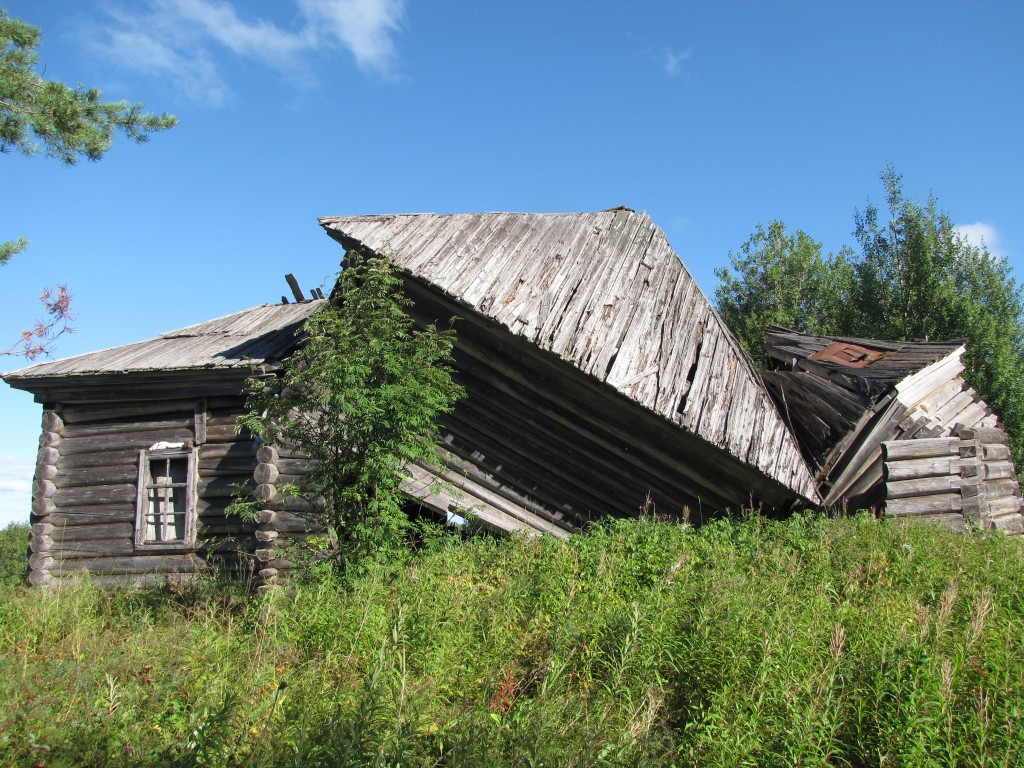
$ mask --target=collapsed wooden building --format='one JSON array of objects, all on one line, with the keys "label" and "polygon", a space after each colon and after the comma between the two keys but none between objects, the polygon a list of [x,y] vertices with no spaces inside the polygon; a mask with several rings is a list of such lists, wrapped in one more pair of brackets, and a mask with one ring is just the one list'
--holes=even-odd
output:
[{"label": "collapsed wooden building", "polygon": [[[605,515],[638,515],[648,498],[658,514],[694,520],[753,504],[776,510],[834,502],[842,485],[835,453],[853,457],[843,466],[875,466],[855,438],[876,412],[894,416],[874,394],[839,399],[802,376],[814,369],[813,352],[793,354],[805,367],[760,377],[656,225],[645,215],[621,208],[593,213],[354,216],[320,219],[325,231],[344,247],[385,255],[400,267],[415,318],[422,324],[455,320],[454,373],[468,395],[438,424],[446,458],[440,467],[409,467],[404,490],[411,501],[440,516],[468,513],[494,531],[524,530],[564,536]],[[151,578],[203,569],[210,552],[271,582],[289,567],[279,544],[304,533],[306,525],[277,489],[304,472],[304,459],[278,446],[262,445],[235,430],[249,375],[272,375],[296,342],[296,333],[322,301],[257,307],[131,345],[32,366],[3,376],[10,385],[32,392],[43,407],[43,428],[33,491],[30,582],[41,585],[85,569],[100,579]],[[254,490],[264,506],[255,525],[227,515],[227,507],[239,484]],[[819,396],[830,432],[822,437],[820,423],[795,417],[794,401]],[[904,436],[876,430],[884,445]],[[981,458],[1002,455],[994,446],[982,449]],[[996,423],[981,418],[975,426],[986,430]]]},{"label": "collapsed wooden building", "polygon": [[773,327],[766,334],[767,353],[777,368],[762,375],[816,474],[824,507],[874,508],[889,516],[906,516],[939,521],[958,529],[967,524],[1018,534],[1022,532],[1021,497],[1006,433],[1001,428],[998,417],[964,378],[963,342],[888,342],[866,339],[811,336]]}]

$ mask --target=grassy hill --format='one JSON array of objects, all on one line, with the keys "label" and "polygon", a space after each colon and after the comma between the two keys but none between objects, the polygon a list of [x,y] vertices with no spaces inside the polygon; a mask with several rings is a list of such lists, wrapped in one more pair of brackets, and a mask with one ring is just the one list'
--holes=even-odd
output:
[{"label": "grassy hill", "polygon": [[176,589],[100,591],[83,582],[53,592],[4,587],[0,602],[0,765],[413,765],[417,766],[630,765],[684,766],[897,765],[1024,766],[1024,572],[1021,543],[998,536],[952,534],[937,527],[859,517],[835,521],[805,516],[778,523],[753,518],[692,529],[650,521],[615,522],[567,542],[544,539],[436,541],[397,574],[370,573],[346,585],[319,578],[259,601],[215,579]]}]

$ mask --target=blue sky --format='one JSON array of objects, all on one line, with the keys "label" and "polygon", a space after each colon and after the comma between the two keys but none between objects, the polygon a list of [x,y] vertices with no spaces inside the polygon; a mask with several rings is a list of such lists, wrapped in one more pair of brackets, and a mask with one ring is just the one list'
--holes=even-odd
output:
[{"label": "blue sky", "polygon": [[[911,197],[937,196],[941,207],[1024,275],[1024,222],[1021,215],[1024,5],[1017,2],[669,2],[452,2],[448,0],[103,0],[0,0],[11,15],[41,26],[46,77],[100,87],[106,98],[142,101],[149,110],[177,114],[181,125],[140,147],[118,140],[105,159],[68,168],[43,156],[0,155],[0,240],[24,234],[33,246],[0,271],[0,348],[37,317],[39,289],[65,282],[73,293],[76,333],[60,340],[56,357],[113,346],[281,298],[289,271],[306,287],[322,285],[335,273],[342,252],[316,225],[317,216],[391,212],[578,211],[625,205],[652,215],[707,294],[714,292],[714,272],[760,223],[776,218],[808,232],[831,251],[852,243],[853,211],[883,199],[879,173],[892,162]],[[40,414],[29,395],[0,386],[4,441],[0,451],[0,524],[26,518]],[[0,358],[0,371],[22,367],[18,359]]]}]

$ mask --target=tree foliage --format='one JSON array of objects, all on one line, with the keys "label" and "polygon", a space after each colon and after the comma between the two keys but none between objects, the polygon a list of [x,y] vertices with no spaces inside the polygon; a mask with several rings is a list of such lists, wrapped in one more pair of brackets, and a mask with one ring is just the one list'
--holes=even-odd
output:
[{"label": "tree foliage", "polygon": [[[41,145],[47,155],[71,166],[83,157],[93,160],[101,159],[112,144],[114,134],[119,131],[138,144],[147,141],[151,133],[168,129],[177,124],[176,118],[168,114],[157,115],[144,112],[141,104],[124,101],[105,102],[97,88],[70,87],[62,83],[46,79],[36,71],[40,58],[37,52],[41,30],[18,19],[11,19],[0,6],[0,154],[15,150],[27,156],[38,153]],[[48,351],[54,340],[71,329],[70,294],[62,284],[55,293],[45,289],[41,300],[47,315],[21,334],[21,339],[0,355],[20,355],[32,359]],[[0,243],[0,267],[29,246],[23,236]]]},{"label": "tree foliage", "polygon": [[158,115],[144,112],[141,104],[124,101],[105,102],[97,88],[70,87],[60,82],[45,79],[35,71],[40,59],[36,50],[40,40],[40,29],[11,17],[0,7],[0,151],[10,152],[13,148],[26,155],[38,153],[40,141],[47,155],[68,164],[74,164],[82,157],[99,160],[111,146],[114,133],[120,131],[133,141],[141,143],[147,141],[150,133],[167,129],[177,124],[176,118],[168,114]]},{"label": "tree foliage", "polygon": [[309,473],[283,491],[307,501],[306,520],[328,530],[336,542],[335,562],[343,572],[370,560],[385,557],[402,547],[408,520],[401,508],[400,486],[406,464],[437,461],[436,420],[439,414],[449,412],[464,390],[452,380],[451,356],[455,332],[430,326],[418,330],[407,311],[410,301],[402,292],[402,280],[388,259],[350,251],[328,305],[306,321],[298,348],[282,365],[280,376],[251,378],[247,412],[238,423],[272,445],[295,446],[310,459]]},{"label": "tree foliage", "polygon": [[948,214],[940,209],[933,195],[924,204],[904,196],[901,177],[889,166],[880,175],[886,191],[886,211],[872,204],[854,214],[854,235],[860,250],[844,249],[838,256],[820,257],[821,246],[801,231],[787,236],[783,223],[772,221],[767,234],[760,225],[738,254],[730,253],[731,269],[717,269],[716,305],[729,327],[763,365],[764,328],[774,323],[807,333],[898,340],[929,339],[964,339],[967,343],[965,362],[969,381],[1000,417],[1010,437],[1018,465],[1024,458],[1024,388],[1018,372],[1024,369],[1024,295],[1005,260],[959,236]]},{"label": "tree foliage", "polygon": [[727,324],[750,355],[762,365],[767,363],[764,349],[764,334],[769,325],[779,325],[803,332],[812,332],[816,329],[837,327],[842,323],[852,289],[854,273],[850,253],[845,250],[836,255],[822,256],[822,246],[801,230],[788,234],[783,223],[776,220],[770,222],[767,230],[759,224],[750,239],[742,245],[739,254],[729,253],[735,276],[724,267],[714,271],[720,282],[715,293],[717,306]]}]

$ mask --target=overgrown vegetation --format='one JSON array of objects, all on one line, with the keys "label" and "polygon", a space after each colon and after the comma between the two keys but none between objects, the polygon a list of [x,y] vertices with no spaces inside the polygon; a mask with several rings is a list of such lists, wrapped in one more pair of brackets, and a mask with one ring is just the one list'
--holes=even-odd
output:
[{"label": "overgrown vegetation", "polygon": [[1024,693],[1024,574],[1020,542],[1001,536],[953,534],[939,527],[861,517],[832,521],[819,517],[715,523],[698,530],[652,521],[612,522],[566,542],[549,539],[437,541],[398,572],[370,571],[340,586],[331,578],[273,593],[259,602],[216,580],[170,590],[101,592],[83,582],[54,591],[6,589],[0,603],[0,763],[24,765],[488,765],[647,765],[708,766],[875,765],[1008,766],[1024,764],[1020,739]]},{"label": "overgrown vegetation", "polygon": [[345,572],[375,564],[401,562],[409,521],[402,509],[402,467],[414,463],[433,464],[437,459],[436,418],[449,410],[464,392],[453,380],[450,364],[455,332],[430,326],[418,330],[407,311],[412,302],[402,291],[402,278],[387,258],[350,251],[328,303],[304,324],[298,349],[282,363],[280,376],[250,378],[246,414],[239,418],[239,425],[270,444],[297,450],[310,461],[308,471],[280,487],[281,493],[302,499],[299,515],[328,532],[335,545],[329,552],[339,571]]},{"label": "overgrown vegetation", "polygon": [[845,247],[837,254],[822,255],[822,245],[800,230],[788,235],[783,222],[772,221],[767,230],[760,226],[738,253],[730,253],[731,269],[717,269],[716,307],[730,328],[755,360],[765,365],[764,331],[769,325],[780,325],[805,333],[897,340],[929,339],[933,340],[966,339],[967,378],[1000,417],[1009,435],[1018,467],[1024,463],[1024,381],[1018,373],[1024,366],[1024,295],[1007,261],[965,240],[932,195],[923,204],[904,195],[901,177],[889,166],[882,174],[887,210],[881,211],[873,203],[854,215],[854,234],[859,250]]},{"label": "overgrown vegetation", "polygon": [[25,523],[11,523],[0,530],[0,585],[17,585],[24,581],[27,570],[27,562],[29,542],[31,527]]}]

